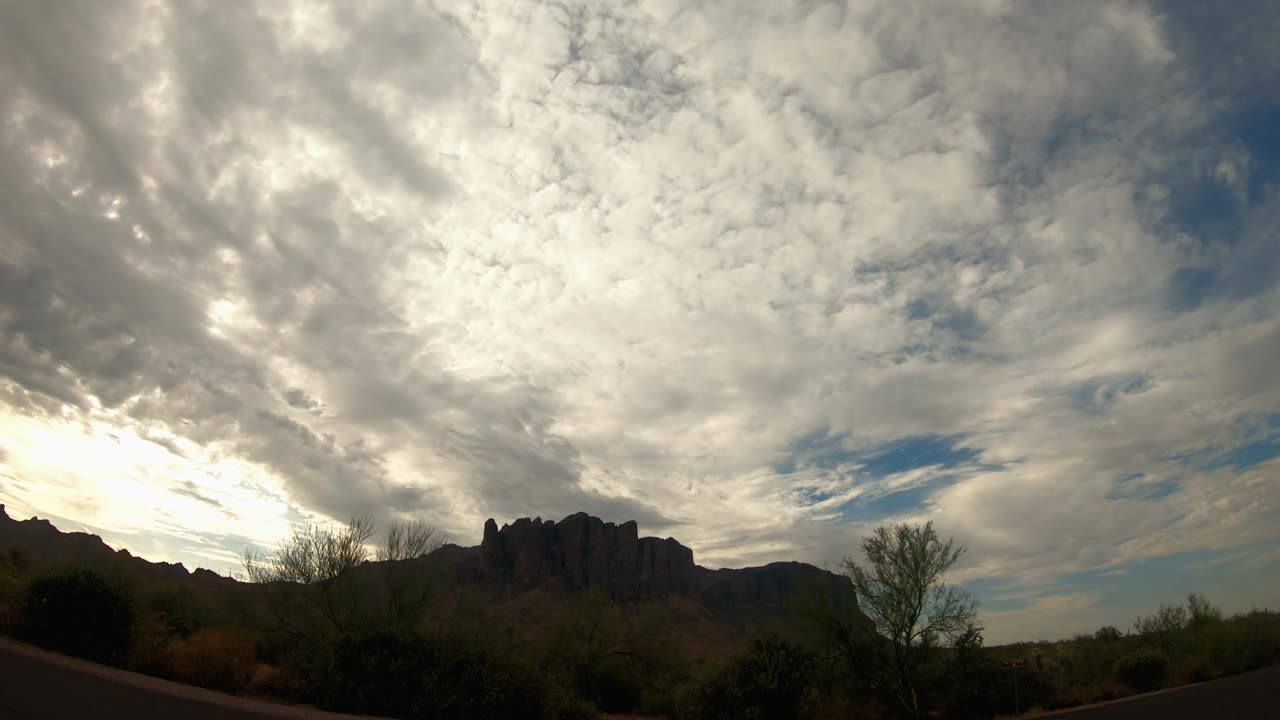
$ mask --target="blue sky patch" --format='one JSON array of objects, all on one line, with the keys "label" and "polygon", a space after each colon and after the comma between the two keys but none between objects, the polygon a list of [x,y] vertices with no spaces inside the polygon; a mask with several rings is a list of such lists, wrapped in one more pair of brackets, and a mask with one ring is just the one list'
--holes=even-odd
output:
[{"label": "blue sky patch", "polygon": [[1280,443],[1275,440],[1265,440],[1242,445],[1219,455],[1202,466],[1204,470],[1214,470],[1226,467],[1230,467],[1237,471],[1243,471],[1280,456]]},{"label": "blue sky patch", "polygon": [[1214,470],[1229,467],[1239,472],[1246,470],[1280,456],[1280,414],[1271,413],[1238,417],[1233,423],[1232,432],[1237,444],[1230,448],[1214,447],[1204,449],[1185,458],[1187,462],[1198,463],[1202,470]]},{"label": "blue sky patch", "polygon": [[[857,482],[872,483],[881,478],[928,467],[947,469],[974,462],[980,451],[960,445],[965,436],[932,434],[905,437],[868,450],[846,450],[840,436],[831,435],[827,428],[801,436],[792,444],[789,457],[773,466],[781,474],[791,474],[802,468],[833,470],[841,466],[856,466]],[[836,509],[843,520],[865,520],[900,515],[925,506],[931,493],[955,481],[952,475],[931,478],[921,484],[887,492],[864,495],[842,504]],[[838,491],[808,487],[795,490],[802,505],[811,506],[830,500]]]},{"label": "blue sky patch", "polygon": [[843,435],[833,435],[828,427],[823,427],[794,439],[788,449],[788,457],[774,465],[774,471],[779,474],[792,474],[802,467],[831,470],[836,468],[851,457],[852,453],[843,447]]},{"label": "blue sky patch", "polygon": [[1169,309],[1178,312],[1184,312],[1197,309],[1207,302],[1215,291],[1219,273],[1211,269],[1200,267],[1181,267],[1174,271],[1168,280],[1166,304]]},{"label": "blue sky patch", "polygon": [[1168,479],[1149,482],[1142,482],[1147,476],[1143,473],[1133,473],[1117,480],[1115,488],[1105,498],[1109,500],[1154,500],[1168,497],[1181,489],[1182,485],[1178,479]]},{"label": "blue sky patch", "polygon": [[[1099,612],[1091,613],[1095,625],[1109,624],[1128,632],[1138,614],[1147,615],[1157,610],[1160,604],[1181,605],[1189,592],[1202,592],[1215,604],[1223,603],[1224,596],[1257,583],[1251,575],[1261,568],[1240,567],[1239,559],[1251,557],[1258,547],[1238,547],[1219,550],[1206,550],[1167,555],[1117,566],[1067,573],[1044,583],[1024,583],[1013,577],[983,577],[963,585],[980,600],[979,615],[1023,610],[1045,596],[1083,593],[1096,595]],[[1097,627],[1082,625],[1075,632],[1093,632]],[[1243,609],[1226,606],[1227,612]],[[1056,639],[1050,635],[1044,639]]]},{"label": "blue sky patch", "polygon": [[1263,201],[1266,186],[1280,181],[1280,129],[1280,103],[1269,103],[1256,106],[1239,114],[1230,124],[1236,135],[1252,156],[1253,162],[1247,186],[1250,204]]},{"label": "blue sky patch", "polygon": [[1100,414],[1123,396],[1140,393],[1152,387],[1151,376],[1144,374],[1096,378],[1081,384],[1070,391],[1073,406],[1088,414]]},{"label": "blue sky patch", "polygon": [[975,460],[979,453],[976,449],[958,446],[964,438],[963,434],[947,436],[931,434],[903,438],[881,446],[870,454],[862,456],[859,460],[863,472],[879,477],[891,475],[924,467],[935,466],[950,468]]},{"label": "blue sky patch", "polygon": [[871,449],[849,450],[844,445],[844,435],[832,435],[829,428],[822,428],[801,436],[790,444],[787,457],[773,466],[774,471],[780,474],[791,474],[802,468],[833,470],[843,465],[859,464],[861,473],[879,478],[924,467],[937,466],[948,468],[974,461],[979,454],[976,449],[958,446],[965,436],[931,434],[905,437]]},{"label": "blue sky patch", "polygon": [[1227,184],[1215,177],[1202,176],[1196,179],[1181,182],[1173,187],[1169,205],[1170,219],[1178,228],[1203,241],[1230,242],[1235,234],[1230,231],[1239,225],[1240,202],[1237,196]]},{"label": "blue sky patch", "polygon": [[924,507],[928,502],[929,497],[938,489],[953,482],[953,478],[947,477],[923,484],[868,498],[858,498],[841,505],[838,509],[841,519],[845,521],[868,521],[902,515]]}]

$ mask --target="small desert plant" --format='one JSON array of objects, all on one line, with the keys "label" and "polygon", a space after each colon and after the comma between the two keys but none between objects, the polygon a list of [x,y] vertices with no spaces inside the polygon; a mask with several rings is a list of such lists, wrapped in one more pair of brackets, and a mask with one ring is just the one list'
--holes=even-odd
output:
[{"label": "small desert plant", "polygon": [[103,663],[118,664],[128,656],[134,639],[136,616],[132,597],[124,588],[92,570],[77,569],[41,577],[32,582],[25,594],[15,622],[15,633],[19,638],[48,649]]},{"label": "small desert plant", "polygon": [[184,640],[175,641],[171,647],[171,668],[174,677],[184,682],[234,693],[248,686],[256,658],[255,645],[248,633],[238,628],[222,627],[197,631]]},{"label": "small desert plant", "polygon": [[1149,692],[1162,687],[1166,678],[1168,669],[1168,661],[1163,654],[1148,650],[1141,650],[1126,657],[1117,664],[1115,673],[1118,680],[1138,692]]}]

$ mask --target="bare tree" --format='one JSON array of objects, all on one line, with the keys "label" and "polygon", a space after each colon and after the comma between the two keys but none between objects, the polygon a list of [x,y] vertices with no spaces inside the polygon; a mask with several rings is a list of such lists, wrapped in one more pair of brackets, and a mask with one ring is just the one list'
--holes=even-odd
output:
[{"label": "bare tree", "polygon": [[[353,519],[343,528],[312,526],[297,529],[270,554],[247,548],[242,557],[247,579],[263,587],[278,630],[307,639],[315,639],[331,634],[348,635],[361,620],[367,620],[370,598],[364,597],[372,588],[343,587],[346,574],[376,557],[379,561],[406,560],[428,554],[442,544],[442,538],[434,527],[421,521],[392,523],[382,544],[371,554],[368,545],[376,533],[375,523],[365,515]],[[408,620],[410,614],[421,609],[427,597],[426,582],[412,576],[412,569],[387,567],[396,563],[385,563],[378,574],[385,584],[387,607],[383,613],[398,623]]]},{"label": "bare tree", "polygon": [[406,560],[426,555],[443,545],[443,539],[435,527],[421,520],[392,523],[383,544],[378,548],[377,559],[381,561]]},{"label": "bare tree", "polygon": [[975,624],[977,602],[967,591],[944,584],[943,577],[967,550],[950,539],[942,541],[929,522],[922,526],[905,524],[879,527],[861,543],[867,561],[864,566],[847,557],[842,564],[853,584],[858,606],[869,622],[856,622],[845,625],[851,634],[840,641],[848,646],[847,652],[858,652],[862,658],[887,655],[885,671],[869,677],[875,686],[894,695],[914,718],[921,713],[916,690],[916,680],[920,663],[939,638],[954,640]]},{"label": "bare tree", "polygon": [[389,528],[383,543],[378,549],[377,558],[382,564],[382,574],[388,593],[388,604],[389,620],[399,624],[412,624],[421,614],[429,598],[431,586],[421,567],[402,562],[415,559],[429,554],[443,545],[445,538],[435,527],[421,520],[394,522]]},{"label": "bare tree", "polygon": [[366,516],[352,519],[345,528],[337,529],[314,525],[298,528],[272,553],[266,555],[255,548],[246,548],[242,560],[248,580],[262,586],[267,595],[268,606],[275,618],[277,629],[312,640],[329,632],[345,634],[349,631],[354,611],[350,598],[339,597],[335,587],[340,577],[369,559],[367,544],[375,532],[374,522]]},{"label": "bare tree", "polygon": [[1220,609],[1211,604],[1203,594],[1192,592],[1187,595],[1188,624],[1193,627],[1199,627],[1220,622],[1222,618],[1222,613]]},{"label": "bare tree", "polygon": [[1179,605],[1169,605],[1161,604],[1156,613],[1150,616],[1139,615],[1135,621],[1134,628],[1137,634],[1154,639],[1162,650],[1166,650],[1171,637],[1187,625],[1187,609]]}]

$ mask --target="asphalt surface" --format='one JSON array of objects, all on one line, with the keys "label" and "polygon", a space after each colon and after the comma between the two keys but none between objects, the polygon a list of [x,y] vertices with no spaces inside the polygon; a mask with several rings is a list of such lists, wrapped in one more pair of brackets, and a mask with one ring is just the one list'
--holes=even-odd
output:
[{"label": "asphalt surface", "polygon": [[257,701],[179,684],[71,658],[0,638],[0,720],[135,720],[139,718],[156,718],[182,720],[353,720],[359,716],[328,713],[308,708]]},{"label": "asphalt surface", "polygon": [[1067,720],[1280,720],[1280,666],[1273,667],[1212,681],[1041,716]]},{"label": "asphalt surface", "polygon": [[[0,720],[133,720],[137,718],[177,718],[181,720],[370,720],[365,716],[344,715],[241,698],[77,660],[0,638]],[[1219,718],[1234,720],[1280,720],[1280,665],[1211,682],[1040,716],[1076,720],[1197,720]]]}]

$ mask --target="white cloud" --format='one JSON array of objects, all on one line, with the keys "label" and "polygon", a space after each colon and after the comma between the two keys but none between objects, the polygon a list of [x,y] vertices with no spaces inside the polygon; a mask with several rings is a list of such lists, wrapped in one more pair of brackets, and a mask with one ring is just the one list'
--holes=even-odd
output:
[{"label": "white cloud", "polygon": [[[677,535],[711,565],[797,558],[827,564],[854,550],[862,523],[840,521],[839,500],[932,481],[943,485],[910,516],[930,515],[973,548],[966,575],[1046,576],[1172,552],[1274,540],[1264,510],[1274,503],[1273,465],[1203,472],[1165,459],[1229,441],[1233,421],[1280,410],[1280,385],[1264,358],[1277,341],[1275,276],[1232,281],[1262,253],[1279,205],[1268,195],[1248,211],[1249,239],[1236,249],[1175,225],[1173,203],[1184,174],[1215,177],[1246,201],[1257,165],[1237,141],[1214,130],[1232,108],[1180,15],[1145,3],[575,3],[477,2],[436,10],[417,3],[334,6],[96,8],[105,31],[90,38],[34,8],[11,8],[0,88],[12,101],[0,137],[13,203],[0,213],[0,270],[13,291],[0,291],[7,428],[37,422],[78,434],[81,422],[116,425],[141,438],[155,431],[206,459],[166,470],[201,487],[214,463],[241,463],[277,486],[295,513],[423,513],[464,543],[476,539],[484,517],[593,511],[636,514],[647,530]],[[963,436],[980,464],[879,479],[819,468],[788,478],[775,470],[799,438],[825,429],[852,452],[911,436]],[[1170,301],[1172,273],[1201,264],[1238,289],[1182,309]],[[110,506],[88,473],[10,453],[3,461],[17,475],[60,477]],[[1117,479],[1138,472],[1179,483],[1178,493],[1142,501],[1112,498]],[[134,459],[110,482],[155,484],[152,460]],[[26,502],[73,516],[65,496],[45,491]],[[843,495],[809,506],[797,491],[799,482]]]}]

